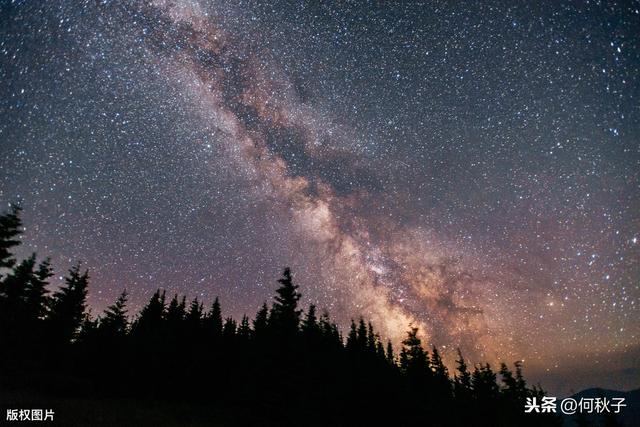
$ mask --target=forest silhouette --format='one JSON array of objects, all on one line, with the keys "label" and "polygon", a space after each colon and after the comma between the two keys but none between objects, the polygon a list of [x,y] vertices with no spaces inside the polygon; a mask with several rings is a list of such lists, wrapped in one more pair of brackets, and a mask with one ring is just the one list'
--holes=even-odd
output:
[{"label": "forest silhouette", "polygon": [[[458,349],[454,373],[448,371],[437,348],[424,349],[417,328],[410,327],[400,349],[394,349],[390,341],[384,342],[371,324],[362,318],[352,322],[345,338],[326,312],[319,314],[313,304],[304,311],[299,307],[300,293],[289,268],[285,268],[272,304],[264,303],[253,319],[224,318],[218,297],[209,308],[200,301],[156,291],[136,316],[128,314],[126,291],[96,319],[89,314],[86,302],[90,276],[79,264],[69,270],[61,287],[48,289],[53,270],[48,259],[38,261],[35,254],[18,262],[12,251],[19,245],[22,226],[18,206],[0,216],[0,365],[2,386],[21,391],[21,396],[63,396],[67,399],[131,401],[142,406],[153,401],[161,414],[177,403],[205,409],[198,422],[191,420],[191,425],[329,426],[407,425],[453,426],[553,426],[562,424],[556,414],[524,413],[525,399],[545,395],[540,387],[530,387],[524,379],[520,361],[510,367],[503,363],[496,371],[487,363],[471,367]],[[57,414],[60,425],[75,425],[72,414]],[[162,425],[151,421],[147,425]]]}]

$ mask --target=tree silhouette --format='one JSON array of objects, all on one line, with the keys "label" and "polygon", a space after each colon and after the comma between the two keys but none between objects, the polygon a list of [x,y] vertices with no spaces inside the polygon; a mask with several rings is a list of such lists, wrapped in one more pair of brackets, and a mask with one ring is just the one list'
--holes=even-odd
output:
[{"label": "tree silhouette", "polygon": [[488,363],[487,364],[476,366],[472,374],[472,389],[476,398],[482,400],[492,400],[498,397],[499,388],[496,382],[496,375],[493,371]]},{"label": "tree silhouette", "polygon": [[35,263],[35,253],[33,255],[17,264],[2,282],[0,282],[0,341],[2,341],[4,348],[15,348],[15,344],[21,340],[23,335],[34,327],[34,321],[38,319],[38,314],[41,310],[32,306],[33,298],[29,298],[29,291],[32,287],[32,283],[38,280],[34,271]]},{"label": "tree silhouette", "polygon": [[237,330],[237,336],[241,343],[246,344],[251,337],[252,331],[250,327],[250,324],[248,316],[244,315],[243,316]]},{"label": "tree silhouette", "polygon": [[467,365],[460,349],[458,347],[457,352],[458,358],[455,360],[457,373],[455,377],[454,386],[455,395],[464,398],[470,396],[471,388],[472,388],[471,381],[471,374],[468,369]]},{"label": "tree silhouette", "polygon": [[188,330],[196,332],[198,335],[202,326],[203,316],[203,306],[196,297],[191,303],[188,311],[185,317],[186,325],[185,325]]},{"label": "tree silhouette", "polygon": [[134,323],[132,329],[132,334],[140,338],[149,339],[152,337],[157,337],[163,326],[165,318],[166,305],[165,300],[165,292],[163,291],[157,290],[152,296],[147,304],[141,310],[137,319]]},{"label": "tree silhouette", "polygon": [[355,352],[358,348],[358,336],[357,327],[353,319],[351,319],[351,322],[349,332],[346,343],[346,349],[352,353]]},{"label": "tree silhouette", "polygon": [[223,338],[227,344],[232,344],[235,340],[237,325],[236,321],[233,318],[229,317],[225,321],[223,328]]},{"label": "tree silhouette", "polygon": [[367,327],[362,317],[360,317],[358,324],[357,334],[357,338],[356,342],[358,351],[363,353],[367,349],[368,341],[368,334]]},{"label": "tree silhouette", "polygon": [[22,223],[20,216],[21,209],[18,205],[13,205],[10,211],[4,214],[0,215],[0,268],[10,268],[14,266],[16,261],[11,250],[13,248],[20,244],[19,236],[22,232]]},{"label": "tree silhouette", "polygon": [[28,288],[35,275],[34,271],[36,255],[32,254],[30,257],[24,260],[16,266],[0,285],[0,296],[10,305],[16,308],[24,303],[26,298]]},{"label": "tree silhouette", "polygon": [[390,340],[387,342],[386,353],[386,358],[389,364],[394,365],[396,364],[395,357],[392,343]]},{"label": "tree silhouette", "polygon": [[54,274],[50,264],[50,259],[48,258],[40,263],[37,270],[27,285],[25,297],[26,308],[28,312],[28,316],[32,319],[42,320],[46,317],[48,308],[47,305],[47,296],[49,292],[47,288],[49,284],[49,280]]},{"label": "tree silhouette", "polygon": [[367,349],[371,352],[375,352],[377,348],[377,338],[372,324],[370,323],[372,322],[368,322],[367,327],[367,338],[366,345]]},{"label": "tree silhouette", "polygon": [[171,300],[168,306],[166,314],[166,322],[168,327],[172,333],[177,333],[179,332],[186,315],[186,297],[179,298],[176,293]]},{"label": "tree silhouette", "polygon": [[443,361],[437,348],[433,345],[430,361],[430,367],[433,374],[432,384],[433,384],[433,394],[441,401],[450,397],[452,391],[448,371]]},{"label": "tree silhouette", "polygon": [[253,322],[253,327],[255,335],[258,339],[264,338],[266,334],[268,326],[269,314],[269,310],[267,306],[266,301],[261,307],[258,312]]},{"label": "tree silhouette", "polygon": [[127,304],[128,295],[125,289],[117,299],[114,304],[107,307],[104,313],[104,317],[100,320],[98,328],[99,331],[109,337],[115,338],[118,337],[124,337],[128,330],[128,324],[126,304]]},{"label": "tree silhouette", "polygon": [[418,327],[411,327],[407,333],[407,337],[402,342],[402,347],[400,355],[400,367],[403,372],[409,376],[422,379],[426,377],[429,370],[429,362],[427,353],[425,352],[417,335],[418,331]]},{"label": "tree silhouette", "polygon": [[283,277],[277,281],[282,285],[276,291],[275,303],[273,304],[272,315],[273,326],[280,335],[287,337],[291,337],[295,335],[299,327],[301,310],[299,310],[297,305],[301,295],[297,292],[298,286],[293,284],[290,268],[284,268]]},{"label": "tree silhouette", "polygon": [[522,361],[517,361],[514,363],[516,375],[515,378],[516,382],[515,386],[518,400],[524,402],[529,393],[528,393],[525,380],[523,375],[522,368]]},{"label": "tree silhouette", "polygon": [[[500,364],[501,387],[489,363],[475,366],[472,373],[458,348],[455,374],[452,380],[439,349],[433,346],[431,355],[423,348],[418,329],[410,326],[397,358],[390,340],[385,345],[371,323],[359,316],[357,323],[352,320],[345,339],[326,311],[318,319],[316,306],[311,304],[303,317],[298,305],[301,296],[288,268],[284,270],[271,308],[264,302],[252,321],[245,315],[238,324],[231,316],[223,320],[220,302],[216,297],[206,315],[201,301],[194,297],[187,308],[186,296],[175,295],[167,305],[164,291],[157,290],[130,325],[127,312],[126,291],[96,319],[85,309],[89,274],[76,265],[70,269],[63,285],[51,295],[47,288],[52,271],[48,258],[38,264],[35,254],[17,262],[9,251],[19,242],[20,223],[17,209],[0,217],[0,255],[4,267],[12,266],[0,283],[0,386],[17,378],[10,386],[17,389],[31,383],[41,390],[61,390],[67,396],[76,396],[98,402],[108,398],[158,401],[161,413],[172,401],[196,409],[203,405],[233,422],[222,425],[263,425],[268,426],[323,425],[558,426],[558,418],[548,414],[524,414],[525,397],[544,397],[543,389],[527,386],[520,361],[513,372],[504,364]],[[617,426],[614,416],[602,420],[608,425]]]},{"label": "tree silhouette", "polygon": [[85,315],[88,280],[88,271],[80,272],[80,265],[77,264],[70,269],[68,275],[65,279],[65,285],[53,294],[50,311],[48,319],[52,333],[60,343],[67,343],[74,339],[79,330]]},{"label": "tree silhouette", "polygon": [[223,322],[222,318],[220,302],[218,297],[216,297],[209,312],[205,318],[205,322],[206,328],[214,339],[221,337],[222,333]]}]

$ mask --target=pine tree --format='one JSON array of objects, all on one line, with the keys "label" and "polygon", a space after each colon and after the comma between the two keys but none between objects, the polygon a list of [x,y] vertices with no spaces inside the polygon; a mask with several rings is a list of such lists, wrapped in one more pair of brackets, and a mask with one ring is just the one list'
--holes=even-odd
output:
[{"label": "pine tree", "polygon": [[[398,365],[392,344],[388,341],[386,348],[370,322],[352,320],[345,346],[338,328],[325,311],[319,319],[312,304],[301,322],[297,306],[300,296],[292,282],[290,271],[285,270],[272,311],[264,302],[251,326],[246,314],[238,325],[230,316],[223,323],[218,297],[206,315],[196,297],[186,309],[186,300],[175,295],[167,308],[164,291],[157,290],[129,329],[127,317],[127,295],[124,291],[97,323],[85,309],[88,275],[77,266],[71,269],[63,287],[48,298],[46,289],[51,272],[48,259],[37,266],[35,255],[13,266],[10,274],[0,282],[0,327],[20,328],[21,322],[4,322],[8,300],[38,324],[43,324],[58,342],[75,343],[52,353],[54,362],[70,361],[63,371],[55,371],[60,363],[51,363],[52,377],[73,385],[95,385],[111,392],[121,390],[124,380],[128,389],[136,385],[144,392],[202,398],[231,404],[241,410],[255,407],[256,402],[286,419],[278,425],[312,412],[318,425],[379,425],[554,425],[555,421],[545,414],[523,418],[523,405],[502,397],[509,395],[540,397],[545,393],[538,388],[527,389],[520,362],[516,362],[515,375],[502,363],[500,371],[504,385],[502,391],[496,383],[496,375],[488,364],[476,367],[472,376],[459,348],[455,380],[455,400],[449,400],[451,383],[438,349],[433,347],[432,356],[422,347],[417,328],[411,328],[403,342]],[[13,369],[25,369],[17,362],[25,357],[27,367],[34,366],[39,352],[44,354],[43,359],[51,357],[37,346],[21,348],[9,355],[6,336],[0,336],[0,363]],[[394,421],[375,411],[363,411],[364,405],[392,407]],[[25,334],[17,334],[23,341],[40,342],[41,335]],[[283,333],[297,334],[302,339],[289,341],[300,345],[286,345]],[[168,323],[175,326],[180,342],[170,341]],[[212,352],[212,336],[223,337]],[[183,370],[164,369],[172,363]],[[110,340],[110,336],[124,337],[121,341]],[[203,332],[199,339],[192,339],[197,331]],[[337,402],[350,396],[354,401]],[[615,426],[614,418],[605,421]]]},{"label": "pine tree", "polygon": [[515,388],[517,392],[517,396],[520,401],[524,402],[529,392],[528,391],[525,379],[524,380],[523,372],[522,361],[517,361],[514,363],[515,369]]},{"label": "pine tree", "polygon": [[38,268],[28,284],[25,295],[25,302],[29,318],[39,320],[44,319],[47,313],[47,294],[50,292],[46,289],[49,283],[48,279],[53,276],[53,271],[50,264],[50,259],[48,258],[39,264]]},{"label": "pine tree", "polygon": [[10,268],[14,266],[16,261],[12,254],[11,249],[19,245],[21,240],[17,239],[22,232],[22,223],[20,217],[21,208],[14,204],[11,208],[10,212],[0,215],[0,268]]},{"label": "pine tree", "polygon": [[363,318],[361,316],[358,323],[357,336],[357,347],[359,351],[363,352],[366,350],[367,346],[368,333],[366,325]]},{"label": "pine tree", "polygon": [[305,318],[302,323],[302,330],[307,339],[314,340],[318,338],[320,331],[318,321],[316,315],[316,309],[315,305],[311,304],[309,308]]},{"label": "pine tree", "polygon": [[366,346],[368,350],[373,354],[376,350],[376,334],[372,325],[371,322],[368,322],[367,327],[367,344]]},{"label": "pine tree", "polygon": [[186,325],[189,330],[195,332],[199,331],[202,324],[202,317],[203,307],[196,297],[191,303],[188,311],[185,317]]},{"label": "pine tree", "polygon": [[34,271],[36,255],[32,254],[29,258],[25,259],[20,263],[14,267],[10,274],[0,283],[0,297],[5,300],[8,306],[15,310],[19,307],[23,307],[26,297],[28,288],[35,275]]},{"label": "pine tree", "polygon": [[253,322],[253,327],[255,336],[260,338],[265,337],[268,326],[269,310],[265,301],[257,313],[255,318]]},{"label": "pine tree", "polygon": [[132,328],[132,334],[147,337],[157,337],[164,323],[166,312],[165,291],[162,292],[158,289],[152,296],[147,304],[142,309],[139,314],[137,319]]},{"label": "pine tree", "polygon": [[468,369],[467,365],[463,356],[460,349],[458,347],[457,351],[458,357],[455,362],[456,362],[456,367],[457,373],[455,377],[454,386],[455,395],[464,398],[468,397],[470,393],[472,385],[471,382],[471,374]]},{"label": "pine tree", "polygon": [[357,327],[353,319],[351,319],[350,329],[349,332],[346,343],[346,349],[351,352],[357,351],[356,350],[358,346],[358,338]]},{"label": "pine tree", "polygon": [[103,318],[99,322],[98,330],[102,333],[109,337],[124,337],[128,330],[128,324],[126,304],[127,304],[128,295],[125,289],[120,295],[115,302],[115,303],[106,308]]},{"label": "pine tree", "polygon": [[20,341],[24,339],[24,334],[33,329],[34,322],[37,318],[37,313],[34,313],[28,301],[30,287],[37,279],[34,269],[35,265],[35,254],[21,262],[13,268],[11,272],[4,280],[0,282],[0,337],[9,341],[3,346],[13,346],[20,345]]},{"label": "pine tree", "polygon": [[183,296],[180,300],[177,294],[175,293],[168,306],[166,316],[167,324],[174,332],[178,330],[184,319],[186,314],[186,298]]},{"label": "pine tree", "polygon": [[430,367],[433,374],[433,384],[435,391],[440,398],[449,397],[451,393],[451,385],[448,374],[448,369],[444,364],[437,347],[433,346],[430,361]]},{"label": "pine tree", "polygon": [[237,326],[236,322],[233,318],[229,317],[224,322],[222,335],[225,342],[228,345],[233,343],[235,339]]},{"label": "pine tree", "polygon": [[282,278],[277,281],[282,285],[276,290],[277,294],[273,308],[272,318],[274,319],[274,325],[279,334],[290,337],[295,335],[299,327],[301,310],[298,310],[297,305],[301,295],[297,292],[298,286],[293,284],[290,268],[285,268]]},{"label": "pine tree", "polygon": [[251,332],[252,332],[250,327],[249,318],[245,315],[243,315],[239,326],[237,330],[237,336],[240,341],[244,343],[248,342],[251,337]]},{"label": "pine tree", "polygon": [[218,296],[216,297],[209,312],[206,317],[205,322],[207,326],[207,329],[211,335],[215,338],[221,337],[222,333],[223,324],[221,311],[221,307]]},{"label": "pine tree", "polygon": [[89,344],[93,344],[104,345],[105,341],[97,340],[97,333],[99,329],[99,319],[93,319],[89,312],[85,312],[82,317],[79,329],[77,333],[77,341],[81,343]]},{"label": "pine tree", "polygon": [[517,382],[512,373],[503,361],[500,366],[500,370],[499,372],[502,378],[503,386],[503,393],[507,396],[512,399],[517,400],[518,397]]},{"label": "pine tree", "polygon": [[84,319],[86,307],[87,288],[89,276],[87,271],[81,273],[79,264],[69,269],[69,273],[65,280],[65,285],[54,293],[48,318],[52,333],[58,340],[58,342],[65,343],[74,339]]},{"label": "pine tree", "polygon": [[402,342],[403,346],[401,350],[400,359],[400,367],[405,374],[412,376],[414,375],[422,377],[426,376],[429,369],[429,362],[427,353],[424,350],[421,344],[421,340],[417,337],[418,329],[417,327],[411,327],[407,333],[407,337]]},{"label": "pine tree", "polygon": [[336,324],[331,321],[328,312],[324,311],[320,318],[319,326],[322,336],[323,341],[327,347],[327,348],[332,349],[336,348],[343,349],[343,343],[342,338],[340,334],[339,329]]},{"label": "pine tree", "polygon": [[476,366],[472,375],[472,387],[474,395],[476,399],[485,400],[496,400],[499,392],[499,388],[496,382],[496,375],[492,370],[489,363],[484,365]]},{"label": "pine tree", "polygon": [[441,377],[448,379],[448,370],[444,364],[437,348],[437,347],[433,346],[432,350],[432,354],[431,358],[430,363],[431,368],[435,375]]},{"label": "pine tree", "polygon": [[388,339],[386,350],[386,358],[389,363],[393,365],[396,363],[395,358],[392,342]]}]

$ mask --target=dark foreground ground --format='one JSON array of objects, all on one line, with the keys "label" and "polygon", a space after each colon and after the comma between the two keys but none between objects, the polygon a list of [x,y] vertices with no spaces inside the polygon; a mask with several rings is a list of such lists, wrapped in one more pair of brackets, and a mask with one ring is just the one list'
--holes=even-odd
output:
[{"label": "dark foreground ground", "polygon": [[[161,400],[126,398],[103,398],[99,399],[86,397],[57,395],[28,388],[6,385],[0,385],[0,425],[38,425],[80,427],[143,426],[171,427],[230,426],[272,426],[280,424],[270,416],[271,411],[267,407],[257,408],[253,411],[230,407],[220,409],[215,403],[207,404],[199,402],[180,402]],[[638,406],[640,402],[640,389],[632,392],[613,392],[609,390],[592,389],[577,393],[574,397],[597,395],[625,397],[628,405],[618,418],[619,426],[624,427],[640,426],[640,414]],[[7,422],[6,417],[6,409],[54,409],[54,422],[21,421]],[[595,414],[586,417],[586,425],[595,427],[607,424]],[[563,421],[564,427],[579,426],[574,416],[564,416]],[[311,417],[300,421],[300,426],[309,426],[324,425]],[[349,422],[343,425],[354,425]]]}]

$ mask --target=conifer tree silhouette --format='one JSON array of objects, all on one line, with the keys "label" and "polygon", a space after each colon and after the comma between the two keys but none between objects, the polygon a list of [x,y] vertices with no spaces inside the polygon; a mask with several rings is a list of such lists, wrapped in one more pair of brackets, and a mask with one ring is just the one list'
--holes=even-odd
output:
[{"label": "conifer tree silhouette", "polygon": [[517,399],[518,395],[517,382],[512,373],[503,361],[500,365],[500,370],[499,372],[502,378],[503,385],[503,391],[506,396],[513,399]]},{"label": "conifer tree silhouette", "polygon": [[387,342],[386,353],[386,358],[389,364],[394,365],[396,364],[395,356],[392,343],[389,339]]},{"label": "conifer tree silhouette", "polygon": [[172,333],[176,333],[179,331],[186,314],[186,299],[184,296],[181,298],[175,293],[174,296],[171,300],[167,308],[166,317],[167,325],[171,332]]},{"label": "conifer tree silhouette", "polygon": [[468,369],[467,365],[460,349],[458,347],[457,352],[458,358],[455,360],[457,373],[455,377],[454,390],[456,395],[462,398],[466,398],[470,396],[472,386],[471,381],[471,374]]},{"label": "conifer tree silhouette", "polygon": [[368,322],[367,327],[367,340],[366,344],[367,350],[373,353],[376,351],[376,334],[372,325],[371,322]]},{"label": "conifer tree silhouette", "polygon": [[475,367],[472,376],[472,387],[474,395],[477,399],[484,400],[492,400],[498,397],[499,388],[496,382],[496,375],[491,368],[490,364],[486,363]]},{"label": "conifer tree silhouette", "polygon": [[269,310],[265,301],[257,313],[255,318],[253,322],[253,327],[254,333],[257,339],[261,339],[265,337],[267,330],[268,326],[269,314]]},{"label": "conifer tree silhouette", "polygon": [[358,323],[357,336],[357,347],[358,351],[364,353],[367,348],[368,342],[368,333],[366,325],[363,318],[361,316]]},{"label": "conifer tree silhouette", "polygon": [[348,336],[347,337],[346,346],[347,350],[348,350],[353,353],[357,350],[358,346],[358,336],[357,327],[353,319],[351,319],[350,327]]},{"label": "conifer tree silhouette", "polygon": [[334,350],[338,348],[341,350],[343,349],[343,341],[341,336],[337,325],[331,321],[330,317],[328,312],[324,311],[320,318],[319,323],[319,327],[322,334],[322,341],[326,347],[327,350]]},{"label": "conifer tree silhouette", "polygon": [[428,355],[424,350],[421,344],[421,340],[417,337],[418,327],[411,327],[407,333],[407,337],[401,342],[403,344],[400,355],[400,368],[408,376],[422,379],[426,378],[429,370],[429,362]]},{"label": "conifer tree silhouette", "polygon": [[98,329],[100,332],[110,338],[120,338],[125,336],[128,331],[128,326],[127,310],[126,306],[128,298],[127,290],[124,290],[114,303],[105,309],[104,316],[100,319]]},{"label": "conifer tree silhouette", "polygon": [[[157,290],[130,325],[127,315],[127,295],[125,291],[97,320],[85,309],[89,276],[76,265],[69,272],[64,285],[50,296],[47,287],[52,270],[48,259],[37,265],[35,254],[21,261],[15,261],[10,251],[16,244],[21,225],[16,210],[14,217],[0,216],[0,254],[4,267],[12,267],[0,283],[0,370],[9,368],[32,376],[32,381],[64,389],[66,394],[99,400],[106,395],[116,397],[148,397],[163,402],[203,402],[215,412],[226,414],[240,425],[300,425],[300,419],[311,426],[337,425],[558,426],[558,418],[546,414],[524,415],[523,408],[525,397],[541,397],[545,392],[538,387],[527,388],[520,361],[515,363],[515,373],[502,363],[500,371],[503,387],[497,384],[496,375],[488,364],[477,365],[471,374],[459,348],[453,382],[438,350],[434,345],[431,356],[423,347],[416,327],[410,327],[397,358],[390,340],[384,350],[383,341],[371,323],[360,317],[357,323],[352,321],[345,341],[326,310],[318,320],[316,308],[312,303],[304,316],[298,306],[300,295],[289,268],[285,269],[271,309],[264,302],[251,323],[246,314],[238,324],[231,316],[223,320],[219,299],[215,299],[208,313],[203,314],[203,304],[196,298],[186,307],[186,297],[175,295],[167,305],[164,291]],[[389,411],[362,410],[368,406]],[[616,419],[603,420],[614,427]],[[55,352],[42,351],[48,344]],[[260,419],[252,418],[257,411]]]},{"label": "conifer tree silhouette", "polygon": [[157,337],[162,329],[165,318],[166,307],[165,296],[165,291],[162,292],[158,289],[152,296],[147,304],[142,309],[132,327],[132,334],[144,339],[152,339]]},{"label": "conifer tree silhouette", "polygon": [[273,326],[278,334],[284,337],[292,337],[296,335],[299,327],[301,310],[299,310],[297,305],[301,295],[297,292],[298,286],[293,284],[291,271],[288,267],[284,269],[282,278],[277,281],[282,285],[276,291],[277,295],[272,310]]},{"label": "conifer tree silhouette", "polygon": [[317,318],[316,313],[316,309],[315,305],[311,304],[307,312],[305,317],[302,322],[301,331],[303,337],[307,346],[311,349],[316,349],[320,345],[321,337],[321,326]]},{"label": "conifer tree silhouette", "polygon": [[203,305],[199,302],[197,298],[194,298],[189,307],[189,309],[185,316],[186,329],[198,336],[202,325]]},{"label": "conifer tree silhouette", "polygon": [[378,334],[376,334],[375,337],[375,353],[379,360],[385,360],[386,358],[386,354],[384,346]]},{"label": "conifer tree silhouette", "polygon": [[444,378],[448,378],[448,370],[444,364],[437,347],[433,346],[432,351],[432,355],[430,359],[430,364],[431,368],[435,375]]},{"label": "conifer tree silhouette", "polygon": [[209,312],[206,316],[205,321],[206,327],[209,333],[215,339],[222,337],[223,319],[222,321],[221,307],[218,296],[216,297]]},{"label": "conifer tree silhouette", "polygon": [[18,238],[22,232],[22,222],[20,216],[21,209],[18,205],[13,205],[10,211],[1,215],[0,216],[0,268],[10,268],[14,266],[16,262],[11,249],[19,245],[20,241]]},{"label": "conifer tree silhouette", "polygon": [[305,334],[310,335],[317,333],[319,328],[316,313],[316,309],[315,305],[311,304],[308,310],[305,318],[302,323],[302,329]]},{"label": "conifer tree silhouette", "polygon": [[522,368],[522,361],[514,361],[515,371],[516,374],[515,377],[516,382],[515,387],[517,394],[518,399],[520,402],[524,402],[529,393],[528,392],[526,382],[523,375]]},{"label": "conifer tree silhouette", "polygon": [[238,339],[244,344],[248,342],[251,337],[252,331],[250,327],[249,317],[244,314],[239,325],[237,332]]},{"label": "conifer tree silhouette", "polygon": [[32,254],[30,257],[24,260],[14,267],[10,274],[1,282],[0,291],[0,295],[4,297],[7,301],[7,302],[16,307],[24,302],[27,293],[27,289],[35,274],[34,270],[36,255]]},{"label": "conifer tree silhouette", "polygon": [[49,280],[54,274],[50,264],[50,259],[48,258],[39,264],[37,270],[27,285],[25,297],[26,308],[30,319],[42,320],[46,317],[48,308],[47,303],[47,296],[49,292],[47,288],[49,284]]},{"label": "conifer tree silhouette", "polygon": [[46,288],[48,273],[45,269],[47,264],[43,263],[36,273],[35,269],[36,255],[34,254],[15,265],[12,270],[0,283],[0,343],[5,344],[1,347],[16,349],[16,344],[23,340],[25,334],[31,334],[36,338],[40,338],[39,324],[46,309]]},{"label": "conifer tree silhouette", "polygon": [[444,364],[437,347],[433,346],[430,361],[430,367],[433,374],[432,376],[433,394],[439,402],[439,404],[443,404],[443,401],[450,398],[452,390],[447,367]]},{"label": "conifer tree silhouette", "polygon": [[225,321],[223,327],[223,338],[226,345],[232,345],[235,341],[237,325],[236,321],[233,318],[229,317]]},{"label": "conifer tree silhouette", "polygon": [[52,334],[56,338],[59,343],[68,343],[74,339],[84,319],[86,307],[87,288],[89,276],[88,271],[80,272],[80,264],[77,264],[69,270],[68,275],[65,279],[65,285],[63,286],[53,294],[48,320]]}]

